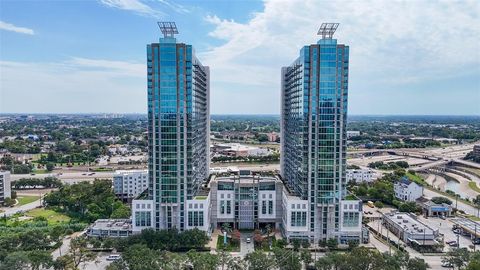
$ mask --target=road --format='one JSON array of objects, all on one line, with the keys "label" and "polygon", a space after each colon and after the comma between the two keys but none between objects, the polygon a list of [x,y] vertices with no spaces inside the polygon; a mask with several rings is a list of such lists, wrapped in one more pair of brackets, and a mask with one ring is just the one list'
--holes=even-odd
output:
[{"label": "road", "polygon": [[[254,251],[253,234],[252,232],[242,232],[241,234],[240,253],[239,255],[243,258],[249,253]],[[250,238],[250,243],[247,243],[246,239],[249,238]]]},{"label": "road", "polygon": [[[458,209],[463,211],[468,214],[477,216],[477,208],[476,208],[461,201],[458,201],[458,205],[457,207]],[[453,201],[453,206],[454,208],[456,204],[455,200],[449,197],[426,188],[424,190],[424,196],[425,198],[430,199],[434,197],[444,197],[449,199]]]},{"label": "road", "polygon": [[70,184],[83,181],[92,181],[97,178],[102,179],[113,179],[113,172],[95,172],[94,174],[90,173],[82,172],[66,172],[59,174],[60,173],[37,174],[33,175],[29,174],[15,174],[11,175],[11,180],[13,181],[17,180],[21,178],[36,178],[55,177],[61,180],[62,182]]},{"label": "road", "polygon": [[8,217],[17,213],[20,211],[28,211],[38,207],[41,206],[41,200],[39,199],[35,201],[21,206],[15,207],[0,208],[3,212],[0,213],[0,215]]}]

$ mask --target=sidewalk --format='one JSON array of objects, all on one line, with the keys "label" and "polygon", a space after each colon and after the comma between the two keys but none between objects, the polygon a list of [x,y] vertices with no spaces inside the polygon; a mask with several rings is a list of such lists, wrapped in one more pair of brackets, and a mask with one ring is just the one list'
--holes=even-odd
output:
[{"label": "sidewalk", "polygon": [[222,232],[218,229],[216,229],[212,232],[211,239],[207,245],[210,249],[211,251],[215,251],[216,253],[216,249],[218,238],[218,237],[221,233]]}]

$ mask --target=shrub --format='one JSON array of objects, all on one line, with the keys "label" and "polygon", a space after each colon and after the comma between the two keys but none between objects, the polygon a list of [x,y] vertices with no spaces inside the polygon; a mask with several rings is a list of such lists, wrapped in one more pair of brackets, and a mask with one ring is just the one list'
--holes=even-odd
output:
[{"label": "shrub", "polygon": [[379,208],[383,208],[384,206],[384,205],[381,201],[377,201],[374,203],[375,207]]}]

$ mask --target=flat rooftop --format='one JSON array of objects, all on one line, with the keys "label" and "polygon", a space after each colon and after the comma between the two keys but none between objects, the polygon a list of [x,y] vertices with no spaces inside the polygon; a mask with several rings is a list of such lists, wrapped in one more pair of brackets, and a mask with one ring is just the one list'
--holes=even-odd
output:
[{"label": "flat rooftop", "polygon": [[412,234],[421,234],[432,235],[434,234],[434,230],[425,224],[419,221],[410,214],[404,213],[394,212],[396,213],[389,213],[385,214],[385,218],[389,220],[393,223],[399,227],[400,227],[406,232]]},{"label": "flat rooftop", "polygon": [[132,229],[132,224],[130,219],[99,219],[94,222],[90,227],[91,229],[96,230],[123,230],[128,231]]}]

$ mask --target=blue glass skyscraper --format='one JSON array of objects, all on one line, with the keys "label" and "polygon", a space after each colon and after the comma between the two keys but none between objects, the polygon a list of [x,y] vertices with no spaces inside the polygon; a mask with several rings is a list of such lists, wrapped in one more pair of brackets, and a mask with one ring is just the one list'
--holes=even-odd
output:
[{"label": "blue glass skyscraper", "polygon": [[290,66],[282,68],[282,98],[281,109],[282,123],[281,176],[291,191],[304,200],[308,200],[309,204],[307,219],[308,232],[303,236],[315,241],[339,236],[341,215],[340,202],[344,199],[346,191],[346,136],[348,81],[349,47],[343,44],[339,44],[332,36],[338,24],[322,24],[319,33],[322,37],[316,44],[305,46],[300,50],[300,55]]},{"label": "blue glass skyscraper", "polygon": [[153,201],[153,214],[151,226],[160,229],[176,228],[182,230],[186,229],[186,201],[192,199],[199,191],[203,182],[207,179],[209,171],[209,132],[210,128],[209,109],[209,68],[202,65],[195,55],[192,45],[177,42],[173,35],[178,32],[174,23],[158,23],[164,35],[158,43],[147,44],[148,85],[148,141],[149,199]]}]

